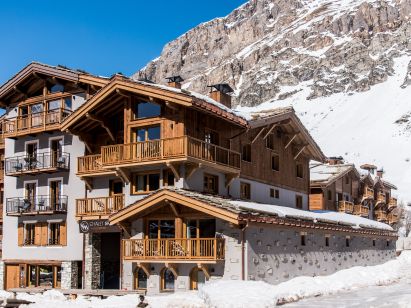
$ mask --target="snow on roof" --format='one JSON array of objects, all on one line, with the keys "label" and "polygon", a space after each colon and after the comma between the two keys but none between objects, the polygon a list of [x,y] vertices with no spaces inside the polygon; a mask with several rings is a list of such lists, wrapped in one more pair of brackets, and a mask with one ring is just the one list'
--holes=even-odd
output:
[{"label": "snow on roof", "polygon": [[310,176],[311,182],[320,182],[327,183],[331,182],[335,180],[350,170],[355,169],[354,164],[335,164],[335,165],[316,163],[310,163]]},{"label": "snow on roof", "polygon": [[392,227],[386,224],[365,218],[359,216],[336,212],[316,212],[301,210],[293,208],[268,204],[254,203],[256,202],[238,201],[237,200],[228,202],[237,207],[238,209],[248,211],[254,211],[259,213],[263,213],[280,217],[289,218],[309,220],[316,222],[331,223],[349,226],[355,229],[363,228],[378,229],[382,230],[393,231]]}]

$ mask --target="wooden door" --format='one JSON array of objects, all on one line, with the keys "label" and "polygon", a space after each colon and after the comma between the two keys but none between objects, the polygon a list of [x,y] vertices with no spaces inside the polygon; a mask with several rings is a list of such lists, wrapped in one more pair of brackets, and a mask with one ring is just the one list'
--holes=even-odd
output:
[{"label": "wooden door", "polygon": [[55,180],[57,181],[51,181],[50,184],[50,194],[49,199],[50,197],[50,203],[51,209],[55,210],[59,210],[60,209],[60,205],[61,199],[60,201],[61,191],[61,181],[59,180]]},{"label": "wooden door", "polygon": [[[24,204],[25,210],[29,210],[29,206],[32,209],[34,209],[36,205],[36,188],[37,184],[35,183],[26,183],[25,186],[25,199]],[[27,199],[27,204],[26,202]]]},{"label": "wooden door", "polygon": [[62,139],[57,139],[59,140],[52,140],[51,143],[51,152],[50,163],[51,163],[50,167],[56,167],[59,159],[62,155],[62,143],[63,143]]},{"label": "wooden door", "polygon": [[7,290],[13,288],[18,288],[20,287],[19,282],[19,265],[6,265],[6,278],[5,289]]}]

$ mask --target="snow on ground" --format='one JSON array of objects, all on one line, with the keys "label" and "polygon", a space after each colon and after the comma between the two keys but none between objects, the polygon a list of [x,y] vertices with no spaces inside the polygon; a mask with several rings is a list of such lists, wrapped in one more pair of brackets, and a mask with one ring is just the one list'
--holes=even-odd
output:
[{"label": "snow on ground", "polygon": [[[209,308],[213,307],[224,308],[252,308],[274,307],[277,303],[293,302],[303,298],[315,297],[321,295],[330,295],[345,291],[353,291],[372,286],[388,285],[403,280],[411,279],[411,251],[405,251],[397,258],[381,265],[365,267],[355,267],[337,272],[328,276],[306,277],[298,277],[274,286],[260,281],[218,281],[208,283],[202,287],[200,291],[180,292],[170,295],[148,296],[146,300],[152,308],[170,308],[174,307],[189,308]],[[17,298],[28,300],[35,303],[20,307],[41,308],[67,308],[71,307],[86,308],[135,308],[139,302],[138,295],[112,296],[106,299],[93,298],[89,299],[81,296],[74,300],[68,300],[59,292],[55,290],[49,290],[42,295],[18,294]],[[0,291],[0,297],[9,297],[10,293]]]},{"label": "snow on ground", "polygon": [[383,168],[386,172],[384,177],[399,187],[398,196],[400,201],[411,201],[411,154],[408,150],[411,146],[411,130],[406,130],[404,125],[395,122],[411,111],[409,100],[411,92],[411,86],[403,89],[401,87],[407,74],[407,67],[411,57],[404,55],[395,60],[394,66],[395,74],[389,77],[386,82],[373,86],[369,91],[358,93],[341,93],[311,100],[305,99],[309,96],[310,88],[303,84],[296,86],[293,90],[301,90],[294,95],[284,100],[276,100],[267,102],[255,107],[240,107],[236,110],[243,112],[250,112],[267,110],[277,107],[293,106],[297,114],[327,156],[343,156],[346,161],[355,163],[357,167],[364,163],[371,163]]}]

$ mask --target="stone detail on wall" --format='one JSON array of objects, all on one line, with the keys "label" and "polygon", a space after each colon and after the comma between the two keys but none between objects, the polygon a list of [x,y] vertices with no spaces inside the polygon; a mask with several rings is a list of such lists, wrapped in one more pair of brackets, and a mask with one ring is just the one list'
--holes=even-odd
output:
[{"label": "stone detail on wall", "polygon": [[4,284],[5,280],[4,282],[5,272],[5,266],[3,261],[0,261],[0,289],[3,290],[4,290]]},{"label": "stone detail on wall", "polygon": [[84,289],[98,289],[100,285],[101,260],[101,238],[100,234],[93,233],[95,234],[85,234],[85,262],[84,285]]},{"label": "stone detail on wall", "polygon": [[77,289],[78,287],[78,275],[80,270],[82,269],[78,267],[78,262],[76,261],[64,261],[62,263],[61,284],[61,288],[64,289]]}]

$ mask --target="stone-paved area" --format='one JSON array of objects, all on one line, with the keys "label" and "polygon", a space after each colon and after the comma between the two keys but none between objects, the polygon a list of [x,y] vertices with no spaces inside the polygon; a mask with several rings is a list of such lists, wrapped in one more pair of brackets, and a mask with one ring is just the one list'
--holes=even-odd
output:
[{"label": "stone-paved area", "polygon": [[312,298],[289,304],[282,306],[285,308],[315,308],[319,307],[324,308],[346,308],[359,307],[364,308],[379,307],[400,308],[411,307],[411,281],[402,281],[399,283],[387,286],[376,286],[352,291],[344,293],[340,293],[337,295]]}]

